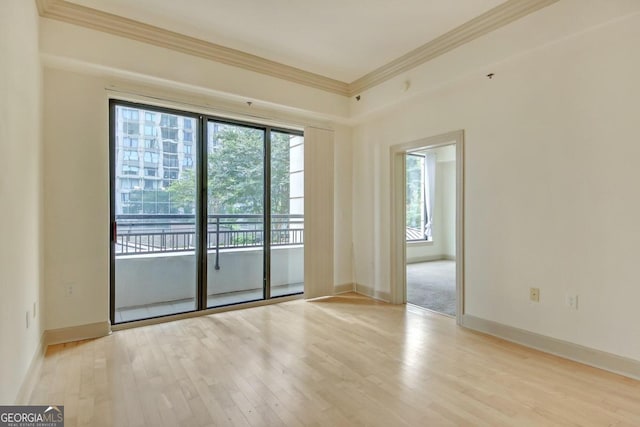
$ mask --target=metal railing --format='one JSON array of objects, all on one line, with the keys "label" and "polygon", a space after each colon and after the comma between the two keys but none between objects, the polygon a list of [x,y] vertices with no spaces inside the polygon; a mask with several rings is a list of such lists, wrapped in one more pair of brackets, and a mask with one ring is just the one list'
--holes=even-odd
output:
[{"label": "metal railing", "polygon": [[[195,217],[191,215],[116,215],[116,255],[128,255],[193,251],[196,247],[196,236]],[[264,238],[263,215],[208,215],[207,240],[207,248],[217,252],[226,249],[259,247],[263,246]],[[304,215],[272,215],[271,220],[271,246],[300,245],[304,244]]]}]

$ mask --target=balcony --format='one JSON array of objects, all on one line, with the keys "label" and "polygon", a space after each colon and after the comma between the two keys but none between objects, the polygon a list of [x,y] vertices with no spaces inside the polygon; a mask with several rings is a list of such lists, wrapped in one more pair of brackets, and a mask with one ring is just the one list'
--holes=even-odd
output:
[{"label": "balcony", "polygon": [[[116,322],[194,310],[196,269],[195,249],[196,245],[195,219],[193,215],[117,215],[117,236],[115,248],[116,268]],[[208,307],[212,307],[254,300],[262,299],[262,268],[264,233],[262,215],[209,215],[207,237]],[[273,215],[271,227],[271,294],[276,296],[303,292],[303,264],[304,220],[303,215]]]}]

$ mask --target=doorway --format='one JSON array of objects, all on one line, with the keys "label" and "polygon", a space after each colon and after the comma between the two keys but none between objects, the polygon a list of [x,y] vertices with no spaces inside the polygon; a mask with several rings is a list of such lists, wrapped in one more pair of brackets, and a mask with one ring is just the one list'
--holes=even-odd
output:
[{"label": "doorway", "polygon": [[406,298],[408,303],[443,314],[455,317],[456,309],[455,265],[455,194],[456,148],[454,144],[431,148],[423,148],[409,151],[405,154],[406,212]]},{"label": "doorway", "polygon": [[463,153],[464,131],[457,131],[391,147],[391,198],[392,202],[391,217],[391,281],[392,303],[409,303],[456,318],[457,323],[461,324],[464,307],[464,276],[463,183]]},{"label": "doorway", "polygon": [[196,113],[116,100],[110,101],[111,208],[111,323],[115,324],[299,294],[304,292],[304,197],[303,190],[304,158],[304,136],[299,131],[219,118]]}]

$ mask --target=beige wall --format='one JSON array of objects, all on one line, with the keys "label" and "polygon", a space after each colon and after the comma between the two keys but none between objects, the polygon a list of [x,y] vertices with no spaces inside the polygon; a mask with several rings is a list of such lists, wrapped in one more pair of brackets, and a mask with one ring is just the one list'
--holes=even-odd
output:
[{"label": "beige wall", "polygon": [[282,118],[288,113],[294,118],[303,116],[317,120],[346,119],[348,115],[348,99],[342,96],[190,55],[58,21],[42,18],[41,23],[41,48],[44,64],[66,69],[109,78],[108,84],[121,88],[126,87],[125,81],[151,83],[164,89],[153,91],[152,96],[173,95],[176,90],[190,93],[189,102],[206,103],[214,108],[246,110],[246,101],[252,101],[251,115],[270,114],[275,110],[280,110],[275,116]]},{"label": "beige wall", "polygon": [[[493,81],[479,73],[410,100],[354,129],[354,196],[353,227],[356,281],[383,293],[389,292],[389,146],[461,129],[465,129],[465,254],[466,310],[468,314],[556,338],[640,360],[640,324],[637,320],[637,301],[640,297],[637,270],[637,243],[640,239],[640,199],[636,196],[640,177],[637,121],[640,92],[640,49],[640,15],[635,14],[492,65]],[[579,310],[573,310],[565,305],[566,292],[579,293]],[[528,287],[540,287],[541,297],[539,304],[529,302]]]},{"label": "beige wall", "polygon": [[[42,300],[42,237],[41,216],[42,212],[41,131],[41,75],[38,51],[38,20],[34,2],[7,0],[0,3],[0,167],[2,174],[0,181],[0,234],[2,241],[0,248],[0,371],[0,404],[13,404],[16,399],[29,365],[37,351],[43,331]],[[29,316],[29,329],[25,324]]]},{"label": "beige wall", "polygon": [[449,259],[455,258],[456,254],[456,231],[455,227],[456,219],[456,165],[455,161],[442,162],[439,166],[442,171],[442,203],[443,235],[443,254]]},{"label": "beige wall", "polygon": [[[100,322],[108,320],[109,272],[109,181],[108,102],[104,89],[104,82],[97,78],[48,69],[44,71],[44,130],[45,192],[45,248],[47,329],[55,329]],[[69,296],[66,290],[70,285],[74,292]]]},{"label": "beige wall", "polygon": [[352,269],[352,223],[351,219],[352,201],[352,165],[351,132],[350,128],[345,126],[335,126],[334,139],[334,243],[334,286],[353,284]]}]

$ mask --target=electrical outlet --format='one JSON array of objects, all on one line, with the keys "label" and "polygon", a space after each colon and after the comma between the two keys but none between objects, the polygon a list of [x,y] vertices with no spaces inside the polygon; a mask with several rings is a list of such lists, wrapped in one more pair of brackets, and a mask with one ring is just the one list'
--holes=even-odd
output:
[{"label": "electrical outlet", "polygon": [[68,297],[73,295],[74,291],[74,285],[71,283],[67,283],[64,287],[65,296],[67,296]]},{"label": "electrical outlet", "polygon": [[530,288],[530,300],[534,302],[539,302],[540,294],[540,289],[538,288]]},{"label": "electrical outlet", "polygon": [[578,295],[576,294],[566,294],[566,305],[571,308],[575,310],[579,309],[578,308]]}]

